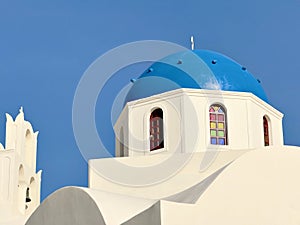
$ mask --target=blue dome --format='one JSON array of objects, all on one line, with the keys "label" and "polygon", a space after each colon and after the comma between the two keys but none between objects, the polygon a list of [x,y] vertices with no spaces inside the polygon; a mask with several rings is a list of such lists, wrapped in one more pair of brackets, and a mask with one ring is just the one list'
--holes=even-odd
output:
[{"label": "blue dome", "polygon": [[243,92],[248,92],[252,93],[264,101],[268,102],[265,92],[257,79],[243,67],[231,59],[219,53],[206,50],[195,50],[191,51],[185,51],[170,55],[161,60],[154,63],[142,74],[134,82],[125,99],[125,103],[131,101],[147,97],[180,88],[190,88],[214,90],[232,91]]}]

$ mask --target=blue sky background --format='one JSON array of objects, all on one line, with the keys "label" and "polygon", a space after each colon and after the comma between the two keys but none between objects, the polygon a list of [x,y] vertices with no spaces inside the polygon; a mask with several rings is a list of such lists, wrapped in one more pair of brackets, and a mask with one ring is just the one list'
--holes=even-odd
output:
[{"label": "blue sky background", "polygon": [[[206,1],[192,0],[180,1],[176,0],[128,1],[97,1],[93,0],[83,1],[35,1],[31,0],[23,1],[1,0],[0,5],[0,130],[1,143],[4,143],[5,129],[5,112],[16,116],[20,105],[24,106],[25,116],[32,123],[35,130],[39,130],[38,155],[37,169],[43,169],[42,182],[42,199],[58,188],[68,185],[87,186],[87,166],[78,149],[73,135],[72,124],[72,103],[77,84],[87,67],[99,56],[114,47],[133,41],[153,39],[175,42],[186,47],[190,47],[190,35],[195,35],[195,48],[210,49],[225,54],[243,65],[261,81],[270,103],[285,114],[284,121],[285,144],[300,145],[298,128],[300,124],[299,109],[299,101],[300,65],[299,61],[300,43],[300,0],[279,1],[263,0],[242,1],[238,0],[222,0]],[[109,115],[111,101],[118,90],[128,83],[130,78],[137,77],[144,67],[138,66],[126,69],[113,77],[98,102],[96,119],[100,135],[105,141],[106,147],[114,152],[114,142],[110,121],[102,118]]]}]

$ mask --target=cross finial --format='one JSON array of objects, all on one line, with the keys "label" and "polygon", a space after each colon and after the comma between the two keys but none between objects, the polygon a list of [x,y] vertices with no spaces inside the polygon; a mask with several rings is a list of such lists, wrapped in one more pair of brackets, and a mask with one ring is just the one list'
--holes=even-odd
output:
[{"label": "cross finial", "polygon": [[191,49],[194,50],[194,37],[192,35],[190,39],[191,41]]}]

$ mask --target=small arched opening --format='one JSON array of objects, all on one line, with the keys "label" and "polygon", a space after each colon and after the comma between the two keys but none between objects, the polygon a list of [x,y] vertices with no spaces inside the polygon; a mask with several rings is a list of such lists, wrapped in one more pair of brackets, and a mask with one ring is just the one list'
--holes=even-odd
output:
[{"label": "small arched opening", "polygon": [[151,112],[149,123],[150,121],[150,151],[153,151],[159,149],[164,148],[164,136],[163,111],[161,108],[157,108]]},{"label": "small arched opening", "polygon": [[30,192],[30,188],[28,186],[26,190],[26,195],[25,202],[27,203],[31,202]]},{"label": "small arched opening", "polygon": [[25,177],[24,168],[22,164],[19,166],[19,184],[20,182],[25,180]]},{"label": "small arched opening", "polygon": [[268,117],[267,116],[263,116],[263,126],[264,142],[264,146],[269,146],[270,144],[270,121]]}]

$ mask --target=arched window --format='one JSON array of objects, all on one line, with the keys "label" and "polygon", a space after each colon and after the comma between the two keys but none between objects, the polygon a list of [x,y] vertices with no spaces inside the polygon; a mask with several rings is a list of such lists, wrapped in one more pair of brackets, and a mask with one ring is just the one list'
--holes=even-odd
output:
[{"label": "arched window", "polygon": [[210,143],[214,145],[226,145],[228,144],[227,135],[226,114],[226,112],[224,108],[220,105],[214,104],[215,105],[211,105],[209,109],[210,127]]},{"label": "arched window", "polygon": [[162,109],[158,108],[153,111],[152,112],[150,116],[150,151],[156,150],[159,149],[164,148],[164,141],[163,122],[163,113]]},{"label": "arched window", "polygon": [[28,187],[26,190],[26,197],[25,201],[26,203],[31,202],[30,194],[30,190]]},{"label": "arched window", "polygon": [[268,120],[266,116],[264,116],[263,119],[263,123],[264,139],[264,146],[269,146],[270,144],[269,129],[269,124]]}]

